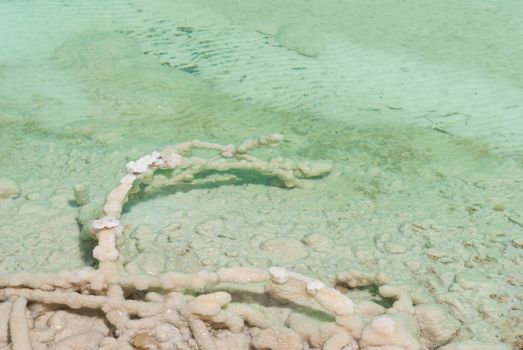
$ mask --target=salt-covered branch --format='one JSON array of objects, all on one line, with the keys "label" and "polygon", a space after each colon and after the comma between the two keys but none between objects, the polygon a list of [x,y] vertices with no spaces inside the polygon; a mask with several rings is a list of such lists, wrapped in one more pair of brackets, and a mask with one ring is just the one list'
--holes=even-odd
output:
[{"label": "salt-covered branch", "polygon": [[[106,269],[116,269],[119,256],[117,241],[123,233],[123,227],[119,220],[121,216],[123,207],[127,200],[131,191],[136,184],[153,174],[156,169],[168,169],[178,172],[155,186],[171,186],[184,182],[191,182],[197,174],[207,171],[254,170],[263,175],[278,177],[286,187],[292,188],[300,186],[303,179],[323,176],[331,172],[331,166],[327,164],[298,163],[280,158],[276,158],[266,161],[257,158],[247,153],[254,148],[273,145],[283,140],[283,136],[279,134],[274,134],[251,141],[247,141],[238,146],[204,142],[196,140],[167,147],[161,152],[153,152],[127,164],[128,174],[123,177],[120,182],[107,196],[103,208],[103,216],[94,221],[91,226],[91,235],[99,241],[93,252],[93,256],[101,263],[100,267]],[[200,149],[217,151],[218,155],[208,159],[191,156],[193,150]]]},{"label": "salt-covered branch", "polygon": [[[91,236],[98,241],[92,255],[100,262],[97,270],[89,268],[52,274],[34,274],[20,273],[0,276],[0,347],[10,344],[12,349],[45,349],[51,343],[54,349],[82,348],[117,349],[147,349],[197,348],[211,350],[224,348],[283,349],[302,349],[307,342],[307,348],[340,349],[374,348],[384,345],[388,349],[417,349],[418,343],[413,337],[417,327],[409,327],[415,315],[426,327],[422,330],[427,334],[433,334],[441,329],[436,321],[444,318],[441,307],[437,318],[433,317],[436,306],[417,310],[406,290],[380,281],[380,294],[397,299],[391,311],[402,313],[402,318],[392,314],[378,315],[366,325],[352,301],[342,293],[318,280],[277,267],[266,269],[240,267],[222,268],[214,272],[203,271],[189,275],[172,271],[155,276],[124,273],[117,264],[121,261],[117,243],[125,232],[121,222],[122,210],[130,195],[140,189],[139,184],[144,183],[161,188],[191,181],[199,174],[209,171],[253,170],[263,175],[277,177],[289,188],[302,186],[304,179],[324,176],[332,170],[329,164],[299,163],[279,158],[262,160],[248,153],[255,148],[274,145],[282,140],[282,135],[274,134],[234,146],[194,140],[169,147],[160,152],[153,152],[127,164],[127,173],[107,196],[100,216],[89,224]],[[291,303],[323,311],[333,316],[331,322],[322,323],[316,320],[308,325],[302,322],[291,309],[284,311],[247,303],[233,302],[233,296],[220,287],[256,286],[256,292],[277,302]],[[52,320],[53,308],[68,308],[80,313],[89,308],[104,318],[102,331],[85,332],[54,342],[54,336],[67,322]],[[337,282],[353,288],[366,285],[378,277],[347,273],[337,276]],[[449,341],[455,332],[453,328],[445,331],[445,337],[431,338],[431,344],[441,345]],[[210,158],[193,157],[193,150],[206,150],[218,153]],[[172,170],[171,174],[155,181],[154,174],[157,169]],[[77,202],[85,204],[89,198],[79,198],[84,188],[76,187]],[[31,328],[31,323],[42,322],[53,327]],[[26,314],[35,313],[38,317],[28,319]]]},{"label": "salt-covered branch", "polygon": [[15,301],[12,307],[10,315],[9,325],[11,342],[12,342],[12,350],[31,350],[32,346],[30,337],[29,332],[29,328],[28,321],[26,316],[26,312],[27,299],[22,297],[18,297]]}]

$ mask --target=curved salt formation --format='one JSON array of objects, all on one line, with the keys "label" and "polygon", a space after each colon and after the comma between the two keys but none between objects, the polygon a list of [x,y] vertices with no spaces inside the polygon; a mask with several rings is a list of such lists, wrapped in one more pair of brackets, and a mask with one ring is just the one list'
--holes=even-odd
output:
[{"label": "curved salt formation", "polygon": [[[305,179],[326,176],[332,168],[324,164],[302,164],[283,159],[261,160],[247,153],[251,149],[275,144],[283,139],[276,134],[236,146],[194,141],[178,144],[128,163],[128,173],[108,195],[100,217],[90,223],[91,234],[98,242],[92,253],[99,262],[98,268],[47,274],[19,274],[0,276],[0,344],[16,349],[166,349],[180,348],[219,349],[302,349],[321,348],[329,350],[343,349],[398,350],[435,349],[447,344],[448,349],[475,349],[480,345],[473,341],[462,341],[458,324],[441,305],[427,303],[415,297],[406,289],[382,278],[347,272],[337,275],[336,283],[362,287],[378,283],[380,296],[394,299],[393,306],[387,309],[373,302],[354,304],[346,295],[320,281],[277,267],[263,269],[240,267],[222,268],[215,272],[202,271],[194,274],[168,272],[155,276],[124,273],[118,243],[126,231],[120,221],[122,209],[130,194],[139,190],[140,183],[161,188],[192,181],[196,175],[204,171],[253,170],[265,175],[279,178],[284,186],[291,188],[306,185]],[[269,305],[234,301],[235,289],[241,294],[242,290],[272,300]],[[157,169],[172,170],[171,176],[155,185],[154,174]],[[193,157],[191,153],[196,149],[215,151],[219,155],[209,158]],[[500,344],[482,344],[481,349],[504,349]],[[319,313],[320,317],[314,317],[296,306]]]}]

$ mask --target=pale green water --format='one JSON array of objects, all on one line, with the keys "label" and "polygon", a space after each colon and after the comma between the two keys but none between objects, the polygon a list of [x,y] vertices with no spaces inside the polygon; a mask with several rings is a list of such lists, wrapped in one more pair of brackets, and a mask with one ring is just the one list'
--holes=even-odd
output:
[{"label": "pale green water", "polygon": [[[128,252],[140,264],[150,256],[168,257],[153,269],[197,270],[231,264],[266,266],[277,264],[325,279],[342,270],[359,269],[385,273],[398,282],[434,296],[452,289],[457,273],[467,273],[489,286],[480,293],[476,290],[461,292],[471,309],[464,322],[490,325],[483,335],[513,343],[520,334],[523,310],[522,250],[511,242],[523,237],[522,191],[523,89],[523,4],[518,1],[491,2],[335,1],[220,1],[118,2],[0,1],[0,177],[16,180],[22,192],[15,200],[0,200],[1,269],[38,271],[71,268],[92,262],[79,243],[71,187],[78,182],[87,185],[93,203],[98,203],[125,171],[125,162],[167,145],[193,139],[231,143],[274,132],[284,133],[287,141],[277,149],[261,151],[259,155],[334,161],[335,175],[319,181],[316,190],[285,191],[260,184],[200,188],[136,204],[128,214],[129,224],[142,229],[142,252]],[[260,240],[286,235],[299,241],[310,232],[323,234],[332,246],[310,251],[304,259],[276,261],[259,249]],[[235,238],[241,238],[233,254],[225,254],[231,243],[221,238],[198,238],[191,225],[223,214]],[[178,219],[170,214],[178,209],[187,212],[187,229],[180,234],[180,243],[156,252],[158,232]],[[497,311],[483,316],[476,308],[492,295],[507,296],[509,302],[492,304]],[[172,258],[183,244],[194,247],[192,261]],[[409,248],[407,252],[392,255],[386,246],[391,241]],[[213,246],[217,253],[204,252]],[[263,227],[254,233],[252,226]]]}]

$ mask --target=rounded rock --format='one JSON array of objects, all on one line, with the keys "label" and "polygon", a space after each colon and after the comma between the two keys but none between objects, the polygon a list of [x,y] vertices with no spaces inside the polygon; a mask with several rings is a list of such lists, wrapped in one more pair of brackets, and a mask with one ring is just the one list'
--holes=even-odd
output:
[{"label": "rounded rock", "polygon": [[225,224],[223,220],[221,219],[212,219],[201,222],[197,226],[196,224],[195,230],[197,233],[203,236],[212,237],[221,234],[225,231]]},{"label": "rounded rock", "polygon": [[5,178],[0,178],[0,199],[13,199],[17,198],[20,194],[20,189],[17,183],[13,180]]},{"label": "rounded rock", "polygon": [[519,239],[516,239],[512,240],[512,243],[513,247],[523,249],[523,238]]},{"label": "rounded rock", "polygon": [[395,254],[402,254],[406,252],[407,250],[406,246],[403,245],[395,242],[388,242],[386,243],[385,244],[385,249],[388,253]]},{"label": "rounded rock", "polygon": [[307,248],[299,241],[292,238],[288,238],[280,237],[267,240],[260,244],[260,248],[266,252],[269,258],[273,261],[292,261],[302,259],[309,255]]},{"label": "rounded rock", "polygon": [[308,246],[321,246],[329,243],[331,241],[327,237],[321,234],[317,233],[313,233],[304,237],[302,240],[303,243]]}]

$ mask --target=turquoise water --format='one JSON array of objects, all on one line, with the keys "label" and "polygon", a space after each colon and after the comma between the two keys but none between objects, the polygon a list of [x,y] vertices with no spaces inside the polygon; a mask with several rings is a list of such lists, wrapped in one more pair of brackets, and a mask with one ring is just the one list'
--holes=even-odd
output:
[{"label": "turquoise water", "polygon": [[[327,161],[334,163],[333,175],[313,181],[311,189],[286,191],[270,185],[270,178],[224,179],[222,186],[196,186],[136,203],[125,215],[132,239],[128,251],[129,269],[152,274],[167,270],[197,271],[235,265],[267,267],[276,264],[329,281],[339,272],[356,270],[371,274],[382,273],[394,282],[440,301],[445,293],[455,293],[465,306],[455,314],[473,338],[502,341],[516,348],[523,335],[522,225],[523,77],[522,4],[517,1],[493,2],[331,1],[199,1],[120,2],[0,1],[0,178],[16,181],[20,195],[0,200],[1,270],[6,271],[53,271],[93,264],[87,243],[80,243],[72,187],[79,182],[87,187],[94,208],[125,173],[125,163],[164,146],[193,139],[238,144],[245,140],[275,132],[286,135],[280,147],[257,151],[261,158],[280,156],[298,160]],[[277,237],[289,237],[289,249],[299,253],[287,257],[264,250],[263,243]],[[221,235],[198,235],[197,225],[208,220],[222,220]],[[173,235],[175,243],[157,250],[163,233]],[[313,233],[326,242],[318,247],[308,244]],[[182,232],[170,233],[172,223],[182,223]]]}]

